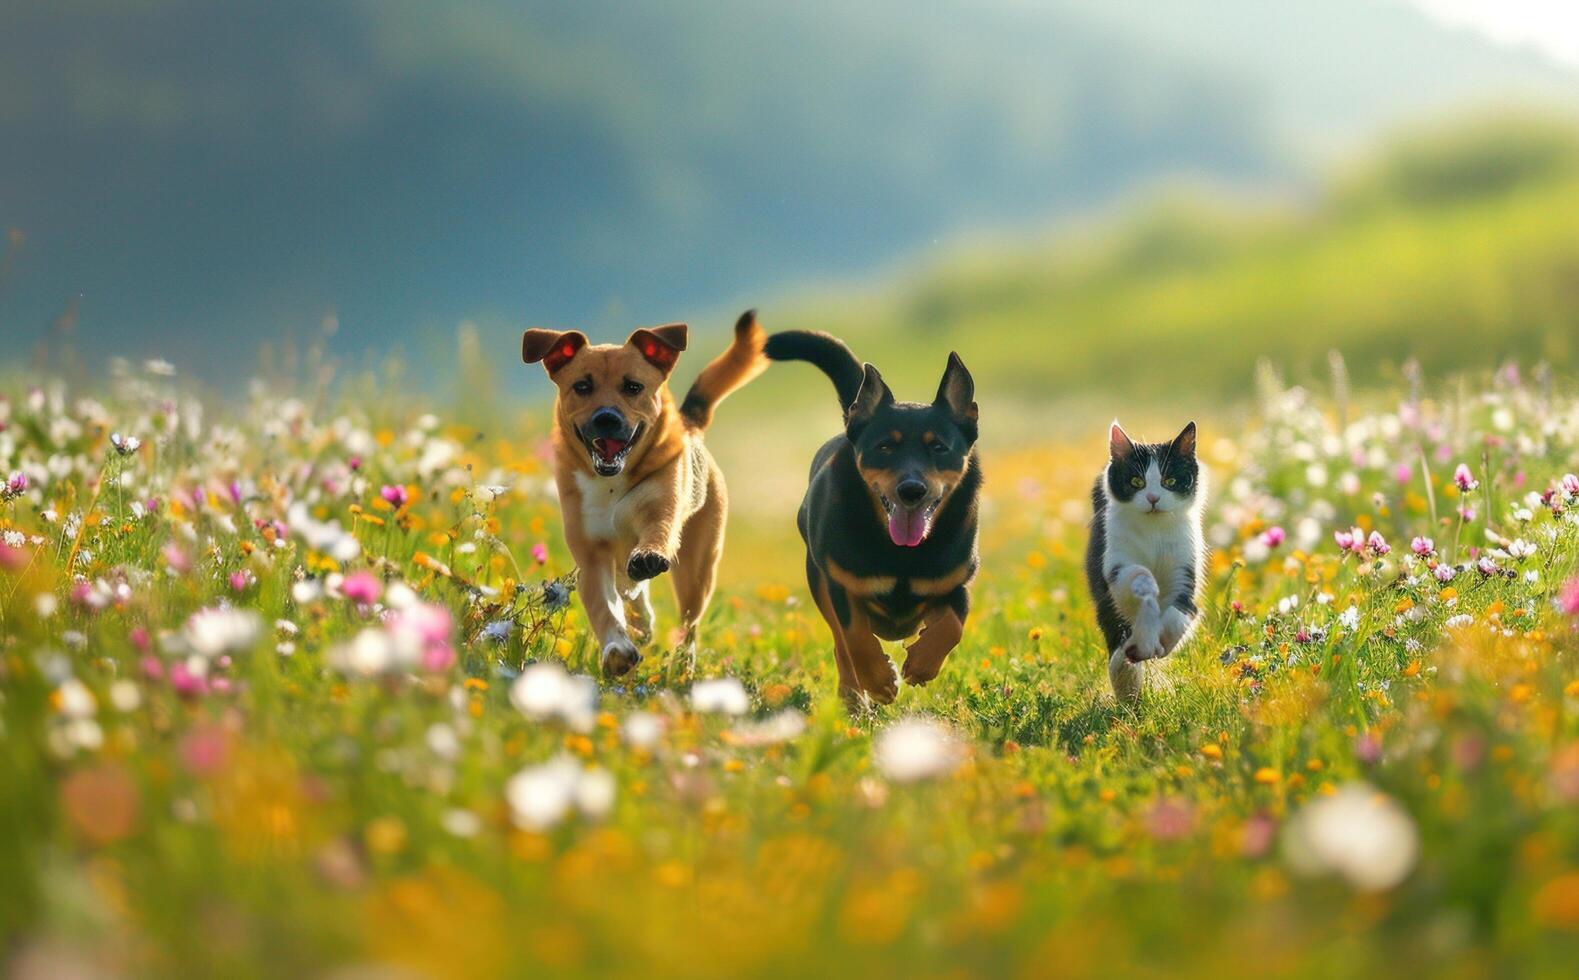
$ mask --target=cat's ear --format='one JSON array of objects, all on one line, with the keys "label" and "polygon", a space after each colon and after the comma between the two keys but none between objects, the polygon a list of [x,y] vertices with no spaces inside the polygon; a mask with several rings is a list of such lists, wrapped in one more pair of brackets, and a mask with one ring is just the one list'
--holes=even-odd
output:
[{"label": "cat's ear", "polygon": [[1190,421],[1172,443],[1173,452],[1188,458],[1192,458],[1196,455],[1197,441],[1197,430],[1195,421]]},{"label": "cat's ear", "polygon": [[1114,420],[1110,428],[1110,457],[1114,460],[1121,460],[1128,457],[1134,450],[1134,443],[1121,427],[1118,421]]},{"label": "cat's ear", "polygon": [[846,413],[846,431],[853,437],[860,428],[882,407],[893,404],[895,399],[890,390],[875,367],[869,363],[864,366],[863,379],[856,395]]}]

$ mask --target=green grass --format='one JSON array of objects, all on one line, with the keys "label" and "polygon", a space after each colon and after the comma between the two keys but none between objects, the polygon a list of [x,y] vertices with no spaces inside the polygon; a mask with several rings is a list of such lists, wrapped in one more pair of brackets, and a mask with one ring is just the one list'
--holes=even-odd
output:
[{"label": "green grass", "polygon": [[[1576,465],[1579,406],[1530,384],[1485,380],[1415,404],[1396,390],[1352,397],[1340,437],[1336,407],[1270,384],[1250,426],[1202,430],[1216,489],[1208,525],[1217,542],[1200,633],[1138,709],[1113,704],[1080,572],[1091,447],[1040,442],[988,451],[982,569],[966,639],[936,682],[864,717],[847,718],[838,701],[828,637],[800,585],[791,509],[735,521],[728,573],[707,619],[698,676],[738,678],[750,696],[744,718],[697,712],[665,642],[621,685],[602,685],[590,726],[529,716],[510,692],[523,665],[547,661],[575,673],[596,667],[580,610],[545,607],[542,587],[571,573],[531,431],[490,438],[374,404],[317,412],[268,396],[196,423],[167,381],[139,377],[39,405],[12,390],[0,474],[30,472],[30,488],[0,507],[0,525],[24,537],[0,556],[0,927],[12,972],[62,973],[76,964],[141,976],[301,976],[376,964],[430,975],[933,976],[1196,974],[1370,975],[1387,970],[1566,976],[1579,946],[1579,645],[1557,598],[1579,562],[1578,500],[1526,504]],[[399,633],[350,599],[295,588],[337,572],[403,584],[453,617],[444,659],[403,665],[347,655],[354,636]],[[612,805],[533,826],[509,791],[515,774],[559,757],[612,778]],[[912,782],[885,765],[876,746],[897,721],[934,718],[958,740],[933,777]],[[263,630],[221,660],[184,641],[192,613],[222,605],[255,613]],[[1336,873],[1303,874],[1304,822],[1337,822]],[[1331,533],[1356,523],[1386,535],[1389,555],[1339,556]],[[1534,542],[1534,555],[1496,557],[1494,575],[1473,569],[1494,535]],[[327,520],[355,530],[363,555],[333,561]],[[205,690],[181,690],[172,678],[195,657],[208,669]],[[1358,786],[1359,816],[1312,806]],[[1482,485],[1461,499],[1450,478],[1464,460]],[[142,448],[122,457],[106,441],[111,430],[140,435]],[[1267,557],[1254,541],[1274,523],[1291,539]],[[1354,869],[1353,845],[1374,838],[1386,847]],[[1397,857],[1402,871],[1377,884],[1363,872]],[[407,486],[410,503],[381,507],[382,486]],[[806,726],[767,736],[755,724],[788,717]],[[652,740],[631,738],[632,717],[658,721]],[[1415,534],[1436,538],[1430,559],[1409,554]],[[482,630],[505,621],[510,638],[494,643]],[[1458,569],[1445,586],[1429,566]]]}]

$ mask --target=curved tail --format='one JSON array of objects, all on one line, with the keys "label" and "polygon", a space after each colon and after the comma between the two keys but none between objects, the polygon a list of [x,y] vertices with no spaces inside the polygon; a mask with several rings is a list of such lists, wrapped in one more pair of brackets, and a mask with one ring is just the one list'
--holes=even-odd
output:
[{"label": "curved tail", "polygon": [[743,386],[763,372],[768,364],[763,352],[766,335],[757,323],[755,310],[748,310],[737,320],[734,339],[730,347],[706,366],[699,375],[682,402],[679,412],[686,425],[695,430],[704,430],[711,423],[714,409],[727,395]]},{"label": "curved tail", "polygon": [[828,334],[816,331],[787,331],[768,336],[765,351],[767,359],[778,361],[796,360],[809,362],[823,371],[833,382],[842,409],[848,411],[861,386],[864,374],[862,365],[843,342]]}]

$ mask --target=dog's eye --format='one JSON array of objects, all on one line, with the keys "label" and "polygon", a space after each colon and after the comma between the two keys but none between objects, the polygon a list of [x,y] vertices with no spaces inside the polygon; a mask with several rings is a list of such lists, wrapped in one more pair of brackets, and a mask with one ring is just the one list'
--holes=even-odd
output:
[{"label": "dog's eye", "polygon": [[581,379],[573,384],[572,389],[575,393],[582,395],[590,394],[594,388],[593,382],[589,379]]},{"label": "dog's eye", "polygon": [[1163,486],[1170,489],[1175,487],[1178,482],[1176,478],[1170,477],[1163,479]]},{"label": "dog's eye", "polygon": [[896,448],[895,442],[885,440],[875,447],[877,452],[887,454],[894,452]]},{"label": "dog's eye", "polygon": [[1144,488],[1146,484],[1145,478],[1138,476],[1134,476],[1129,481],[1131,486],[1137,488]]},{"label": "dog's eye", "polygon": [[644,389],[644,385],[639,382],[628,379],[623,383],[623,391],[628,395],[632,396],[640,394]]},{"label": "dog's eye", "polygon": [[931,450],[934,455],[943,455],[949,452],[949,447],[944,443],[940,441],[936,441],[931,444]]}]

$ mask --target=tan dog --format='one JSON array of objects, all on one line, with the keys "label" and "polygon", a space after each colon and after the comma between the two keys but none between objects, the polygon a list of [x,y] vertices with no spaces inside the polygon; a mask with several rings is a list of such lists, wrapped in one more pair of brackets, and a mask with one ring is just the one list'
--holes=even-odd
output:
[{"label": "tan dog", "polygon": [[701,440],[718,402],[765,370],[764,335],[750,310],[737,320],[733,345],[704,369],[678,409],[666,382],[687,342],[687,326],[681,323],[634,331],[624,345],[591,345],[583,333],[528,329],[522,339],[524,362],[542,362],[558,389],[555,414],[555,466],[567,544],[581,571],[580,591],[591,627],[601,646],[601,666],[606,676],[621,676],[641,660],[637,645],[651,639],[653,617],[647,580],[671,571],[685,637],[685,656],[694,657],[696,627],[710,600],[722,550],[727,503],[723,476]]}]

